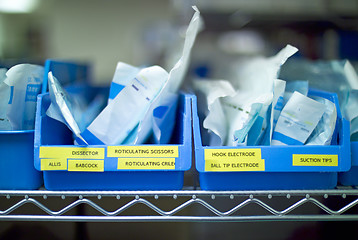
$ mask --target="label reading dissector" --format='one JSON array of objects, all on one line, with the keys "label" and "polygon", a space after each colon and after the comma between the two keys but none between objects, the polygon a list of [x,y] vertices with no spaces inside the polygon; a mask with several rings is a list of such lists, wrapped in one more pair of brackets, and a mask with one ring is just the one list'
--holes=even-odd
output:
[{"label": "label reading dissector", "polygon": [[105,148],[104,150],[104,148],[78,147],[40,147],[40,158],[56,158],[77,159],[104,159]]},{"label": "label reading dissector", "polygon": [[328,155],[308,154],[293,154],[292,157],[293,162],[293,166],[318,166],[329,167],[338,166],[338,155]]},{"label": "label reading dissector", "polygon": [[253,148],[251,149],[246,148],[242,149],[204,149],[205,167],[205,171],[265,171],[265,160],[261,158],[261,148]]}]

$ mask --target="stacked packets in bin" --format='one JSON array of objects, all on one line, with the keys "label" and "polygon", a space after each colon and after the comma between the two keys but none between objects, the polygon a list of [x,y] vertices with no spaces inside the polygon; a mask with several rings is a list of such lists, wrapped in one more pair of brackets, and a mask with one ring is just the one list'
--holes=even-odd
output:
[{"label": "stacked packets in bin", "polygon": [[[249,59],[245,62],[241,62],[231,81],[198,79],[194,83],[195,88],[206,96],[207,110],[207,115],[203,122],[203,127],[207,129],[210,134],[209,146],[219,146],[223,145],[232,146],[294,145],[329,145],[335,128],[337,115],[335,104],[327,99],[318,97],[308,97],[309,83],[305,81],[288,82],[278,79],[278,75],[281,65],[298,50],[289,45],[273,57]],[[199,106],[199,109],[205,109],[206,107]]]},{"label": "stacked packets in bin", "polygon": [[196,7],[192,7],[195,9],[195,13],[190,23],[186,33],[186,37],[181,57],[170,71],[168,72],[159,66],[152,66],[144,68],[135,67],[125,63],[118,62],[111,86],[108,103],[100,113],[90,112],[96,116],[89,122],[85,122],[81,121],[80,116],[86,115],[85,110],[81,109],[79,104],[66,93],[52,72],[48,72],[49,86],[49,90],[52,104],[46,113],[51,117],[64,123],[71,129],[75,136],[75,143],[79,145],[109,145],[132,144],[140,144],[146,142],[152,133],[154,143],[162,144],[169,142],[175,122],[175,116],[178,98],[178,91],[187,69],[191,50],[200,27],[200,13]]}]

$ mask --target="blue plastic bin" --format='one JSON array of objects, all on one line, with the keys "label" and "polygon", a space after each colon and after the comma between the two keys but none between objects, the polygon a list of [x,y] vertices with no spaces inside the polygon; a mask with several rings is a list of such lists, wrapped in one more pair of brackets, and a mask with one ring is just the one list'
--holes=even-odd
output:
[{"label": "blue plastic bin", "polygon": [[16,131],[0,131],[0,152],[1,156],[0,165],[0,190],[33,190],[37,189],[43,185],[43,181],[42,172],[36,170],[33,164],[34,160],[33,156],[34,148],[34,130],[20,130]]},{"label": "blue plastic bin", "polygon": [[350,170],[346,172],[339,173],[338,178],[338,180],[341,185],[348,186],[357,186],[358,184],[358,142],[351,142],[351,156],[352,166]]},{"label": "blue plastic bin", "polygon": [[234,147],[224,147],[202,146],[202,140],[199,119],[197,113],[197,108],[196,99],[193,100],[193,126],[196,169],[199,173],[200,188],[204,190],[277,190],[300,189],[331,189],[336,187],[338,172],[349,170],[351,166],[350,157],[349,130],[349,122],[342,117],[338,103],[337,95],[325,92],[314,90],[310,90],[309,95],[319,96],[324,97],[334,102],[337,108],[337,120],[336,127],[331,146],[256,146]]},{"label": "blue plastic bin", "polygon": [[0,165],[0,190],[35,190],[42,186],[43,183],[42,172],[36,170],[33,163],[34,161],[33,155],[34,149],[34,130],[26,130],[22,131],[0,131],[0,152],[1,156]]},{"label": "blue plastic bin", "polygon": [[[35,130],[35,157],[34,161],[36,169],[43,171],[45,188],[49,190],[178,190],[183,187],[185,171],[190,169],[192,153],[191,104],[193,96],[181,94],[179,98],[174,131],[169,144],[163,145],[150,144],[113,146],[101,145],[81,146],[73,145],[73,139],[72,132],[62,123],[48,117],[46,113],[51,101],[48,92],[38,96]],[[88,95],[88,88],[82,88]]]},{"label": "blue plastic bin", "polygon": [[[35,132],[35,165],[37,169],[44,171],[44,184],[46,189],[51,190],[180,190],[183,186],[184,172],[191,168],[191,144],[192,140],[191,123],[191,104],[192,96],[186,95],[181,95],[179,101],[175,129],[170,144],[164,145],[153,145],[147,144],[130,146],[126,145],[118,146],[113,146],[99,145],[86,147],[73,145],[73,140],[71,131],[62,123],[52,119],[46,115],[46,111],[50,104],[49,93],[39,95]],[[73,164],[80,167],[81,163],[86,164],[98,164],[99,168],[94,168],[95,171],[89,172],[93,169],[87,169],[75,168]],[[146,169],[134,169],[135,162],[139,162]],[[126,151],[134,156],[124,156],[116,155]],[[136,152],[142,153],[142,156],[136,155]],[[49,167],[53,169],[49,171]]]}]

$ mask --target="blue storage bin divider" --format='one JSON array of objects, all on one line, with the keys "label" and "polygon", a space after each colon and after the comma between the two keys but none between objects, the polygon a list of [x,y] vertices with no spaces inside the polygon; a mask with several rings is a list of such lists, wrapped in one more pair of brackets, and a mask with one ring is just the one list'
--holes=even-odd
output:
[{"label": "blue storage bin divider", "polygon": [[0,152],[1,156],[0,165],[0,190],[35,190],[42,186],[43,182],[42,172],[36,170],[33,163],[34,161],[33,155],[34,149],[34,130],[25,130],[21,131],[0,131]]},{"label": "blue storage bin divider", "polygon": [[42,87],[42,93],[46,93],[48,90],[48,77],[47,73],[52,70],[53,75],[60,81],[63,86],[70,85],[68,84],[75,85],[82,85],[91,81],[90,77],[91,75],[90,70],[90,66],[86,64],[82,64],[71,62],[55,60],[51,59],[47,59],[45,62],[44,71],[45,72]]},{"label": "blue storage bin divider", "polygon": [[358,184],[358,142],[354,141],[352,142],[351,143],[351,156],[352,166],[350,170],[346,172],[339,173],[338,176],[338,181],[341,185],[348,186],[357,186]]},{"label": "blue storage bin divider", "polygon": [[[72,133],[65,124],[50,118],[46,115],[46,111],[50,105],[51,101],[48,92],[38,95],[35,129],[34,154],[34,164],[37,170],[43,171],[45,188],[49,190],[178,190],[183,187],[185,171],[191,168],[192,147],[191,104],[193,96],[186,94],[180,94],[176,116],[176,124],[169,144],[162,145],[152,144],[111,146],[103,145],[77,146],[73,144],[73,138]],[[49,60],[45,72],[53,71],[55,76],[62,82],[73,82],[77,75],[74,72],[82,76],[88,76],[88,67],[78,67],[74,64]],[[82,92],[86,96],[99,89],[90,87],[85,84],[81,86],[71,86],[65,90],[78,94]],[[46,73],[44,82],[48,80]]]},{"label": "blue storage bin divider", "polygon": [[242,147],[212,146],[203,146],[200,129],[200,124],[197,112],[197,106],[196,99],[193,99],[193,125],[194,145],[196,168],[199,173],[200,188],[204,190],[261,190],[308,189],[330,189],[336,187],[337,183],[337,173],[349,170],[351,166],[350,157],[349,128],[349,122],[342,117],[338,103],[338,99],[336,94],[310,89],[309,95],[320,96],[328,99],[335,103],[337,108],[337,121],[334,135],[330,146],[249,146]]}]

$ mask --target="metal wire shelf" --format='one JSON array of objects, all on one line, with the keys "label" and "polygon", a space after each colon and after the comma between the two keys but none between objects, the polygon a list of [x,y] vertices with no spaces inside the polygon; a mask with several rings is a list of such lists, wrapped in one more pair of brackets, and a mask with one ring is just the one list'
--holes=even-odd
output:
[{"label": "metal wire shelf", "polygon": [[[0,191],[0,221],[61,221],[84,222],[195,222],[227,222],[260,221],[353,221],[358,220],[358,211],[355,211],[358,204],[358,189],[352,188],[344,188],[346,189],[297,191],[207,191],[193,190],[171,191],[49,191],[45,190],[27,191]],[[59,205],[63,206],[55,210]],[[54,202],[56,207],[51,206]]]}]

